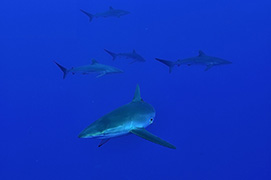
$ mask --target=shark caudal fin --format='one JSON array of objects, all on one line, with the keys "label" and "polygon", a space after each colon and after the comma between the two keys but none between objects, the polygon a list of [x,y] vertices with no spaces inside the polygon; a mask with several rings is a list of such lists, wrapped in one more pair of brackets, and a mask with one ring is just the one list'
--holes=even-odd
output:
[{"label": "shark caudal fin", "polygon": [[56,62],[54,63],[62,70],[63,74],[63,78],[64,80],[69,71],[67,70],[69,69],[67,69]]},{"label": "shark caudal fin", "polygon": [[107,50],[108,49],[104,49],[106,52],[112,56],[113,60],[115,60],[117,56],[117,54]]},{"label": "shark caudal fin", "polygon": [[161,59],[157,58],[155,58],[156,60],[168,66],[169,68],[169,73],[173,72],[172,71],[172,69],[176,63],[171,61]]},{"label": "shark caudal fin", "polygon": [[137,128],[139,129],[134,129],[130,131],[132,133],[140,137],[157,144],[173,149],[175,149],[177,148],[173,145],[169,143],[154,135],[147,131],[146,129],[142,128]]},{"label": "shark caudal fin", "polygon": [[80,10],[80,11],[87,15],[89,18],[89,22],[91,22],[94,16],[94,15],[91,14],[81,9]]}]

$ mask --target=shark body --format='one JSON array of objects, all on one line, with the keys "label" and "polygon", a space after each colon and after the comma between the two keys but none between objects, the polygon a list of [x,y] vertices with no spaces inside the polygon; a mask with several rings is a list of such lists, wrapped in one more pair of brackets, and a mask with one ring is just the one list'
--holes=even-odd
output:
[{"label": "shark body", "polygon": [[79,136],[81,138],[92,138],[101,139],[99,147],[108,141],[109,139],[131,133],[150,141],[163,146],[174,149],[176,147],[172,145],[147,131],[145,128],[151,124],[152,124],[155,116],[155,110],[153,106],[143,101],[140,95],[140,91],[139,86],[137,86],[133,100],[129,103],[120,107],[109,113],[105,115],[91,124],[80,133]]},{"label": "shark body", "polygon": [[98,77],[96,78],[101,77],[107,74],[119,73],[123,73],[123,71],[119,69],[112,66],[110,66],[103,64],[98,63],[96,60],[92,59],[92,63],[91,64],[77,67],[72,67],[71,69],[67,69],[56,62],[55,62],[58,67],[63,71],[63,78],[64,80],[68,73],[76,74],[77,73],[84,74],[95,73],[99,73]]},{"label": "shark body", "polygon": [[187,65],[189,66],[194,65],[202,65],[206,66],[205,71],[206,71],[213,67],[213,66],[222,65],[231,64],[232,62],[219,58],[206,55],[203,51],[199,51],[199,55],[198,56],[184,59],[175,61],[170,61],[157,58],[155,59],[158,61],[168,66],[169,67],[169,71],[171,74],[172,69],[174,66]]},{"label": "shark body", "polygon": [[145,62],[146,60],[134,50],[132,52],[126,53],[116,53],[109,51],[105,49],[104,49],[108,54],[112,56],[113,60],[117,59],[115,58],[120,58],[131,59],[134,60],[130,63],[139,62]]},{"label": "shark body", "polygon": [[100,13],[92,14],[81,9],[81,13],[82,12],[88,16],[89,18],[90,23],[94,17],[97,18],[104,17],[102,18],[113,17],[118,17],[118,18],[125,15],[129,14],[130,12],[124,10],[116,9],[114,9],[111,5],[108,10],[104,12]]}]

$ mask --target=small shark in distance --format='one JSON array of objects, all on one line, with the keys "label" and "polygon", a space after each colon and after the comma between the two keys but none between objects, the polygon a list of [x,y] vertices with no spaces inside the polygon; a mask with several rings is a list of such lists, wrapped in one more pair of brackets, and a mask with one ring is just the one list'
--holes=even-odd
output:
[{"label": "small shark in distance", "polygon": [[129,14],[130,12],[122,10],[116,9],[115,9],[111,6],[110,5],[109,10],[106,11],[101,13],[92,14],[85,11],[81,9],[79,10],[88,16],[89,18],[90,23],[94,17],[96,18],[105,17],[103,18],[110,17],[118,17],[118,18],[125,15]]},{"label": "small shark in distance", "polygon": [[129,103],[120,107],[109,113],[105,115],[91,124],[80,133],[78,137],[81,138],[92,138],[101,139],[101,143],[97,146],[99,147],[106,143],[110,139],[119,136],[125,135],[131,133],[152,142],[169,148],[176,149],[176,147],[154,135],[149,132],[145,129],[148,126],[153,123],[155,115],[155,111],[153,107],[149,104],[143,101],[140,95],[140,90],[138,85],[137,85],[133,100]]},{"label": "small shark in distance", "polygon": [[232,64],[232,62],[219,58],[206,55],[203,51],[199,51],[199,55],[195,57],[189,58],[184,59],[175,61],[169,61],[157,58],[154,58],[158,61],[168,66],[169,68],[169,73],[171,73],[174,66],[186,65],[190,66],[193,65],[202,65],[206,66],[205,71],[206,71],[213,67],[214,66],[221,65]]},{"label": "small shark in distance", "polygon": [[128,53],[114,53],[110,51],[109,51],[106,49],[104,49],[107,53],[111,55],[114,61],[117,58],[123,58],[130,59],[134,60],[130,63],[139,62],[145,62],[146,60],[134,50],[132,52]]},{"label": "small shark in distance", "polygon": [[92,59],[92,63],[91,64],[77,67],[72,67],[71,69],[67,69],[56,62],[55,62],[58,67],[62,70],[64,74],[63,75],[63,79],[65,79],[66,75],[69,73],[75,74],[76,73],[87,74],[95,72],[100,74],[96,77],[98,78],[103,76],[107,74],[119,73],[123,73],[123,71],[117,68],[110,66],[98,63],[96,60]]}]

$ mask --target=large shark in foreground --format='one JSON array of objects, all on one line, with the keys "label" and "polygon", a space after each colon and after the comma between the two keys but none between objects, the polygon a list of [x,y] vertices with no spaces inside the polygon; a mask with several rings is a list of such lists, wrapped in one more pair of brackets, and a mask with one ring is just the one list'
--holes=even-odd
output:
[{"label": "large shark in foreground", "polygon": [[101,13],[92,14],[85,11],[81,9],[80,10],[89,17],[89,21],[91,22],[94,17],[97,18],[102,17],[106,18],[107,17],[118,17],[118,18],[125,15],[129,14],[130,12],[122,10],[112,8],[112,5],[111,7],[110,5],[109,10],[106,11]]},{"label": "large shark in foreground", "polygon": [[199,55],[195,57],[189,58],[184,59],[175,61],[169,61],[157,58],[155,59],[158,61],[168,66],[169,67],[169,71],[171,74],[172,69],[174,66],[187,65],[189,66],[194,65],[202,65],[206,66],[205,71],[206,71],[213,67],[214,66],[220,65],[231,64],[232,62],[219,58],[206,55],[203,51],[199,51]]},{"label": "large shark in foreground", "polygon": [[140,95],[140,90],[138,85],[137,85],[134,97],[132,102],[120,107],[109,113],[105,115],[91,124],[79,134],[79,138],[92,138],[101,139],[99,147],[106,143],[109,139],[115,137],[131,133],[136,135],[140,137],[155,143],[169,148],[176,149],[174,146],[147,131],[145,128],[151,124],[152,124],[155,116],[155,111],[153,107],[149,104],[143,101]]},{"label": "large shark in foreground", "polygon": [[92,59],[92,63],[91,64],[77,67],[72,67],[71,69],[67,69],[56,62],[55,62],[58,67],[62,70],[64,74],[63,75],[63,79],[65,79],[66,75],[69,73],[75,74],[78,73],[84,74],[95,73],[99,73],[99,76],[98,74],[97,78],[103,76],[107,74],[118,73],[122,73],[123,71],[117,68],[110,66],[98,63],[96,60]]},{"label": "large shark in foreground", "polygon": [[134,50],[132,52],[126,53],[114,53],[110,51],[109,51],[106,49],[104,49],[107,53],[111,55],[114,61],[117,58],[121,58],[130,59],[134,60],[130,63],[139,62],[145,62],[145,59]]}]

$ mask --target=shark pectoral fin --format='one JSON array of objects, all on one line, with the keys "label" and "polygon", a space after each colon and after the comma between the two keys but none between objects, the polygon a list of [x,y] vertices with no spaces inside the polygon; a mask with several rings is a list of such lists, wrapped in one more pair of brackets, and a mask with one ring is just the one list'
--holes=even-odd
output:
[{"label": "shark pectoral fin", "polygon": [[206,66],[205,71],[206,71],[213,67],[213,64],[210,64]]},{"label": "shark pectoral fin", "polygon": [[172,72],[173,67],[171,65],[169,68],[169,73],[173,73]]},{"label": "shark pectoral fin", "polygon": [[102,73],[96,76],[96,78],[99,78],[107,74],[105,73],[107,72],[102,72]]},{"label": "shark pectoral fin", "polygon": [[143,128],[137,128],[139,129],[134,129],[130,131],[132,133],[138,136],[154,143],[167,147],[172,149],[176,149],[176,147],[169,143],[154,135],[149,132]]},{"label": "shark pectoral fin", "polygon": [[134,60],[129,63],[132,64],[138,61],[136,60]]},{"label": "shark pectoral fin", "polygon": [[111,139],[102,139],[98,146],[99,147],[100,147],[109,141]]}]

